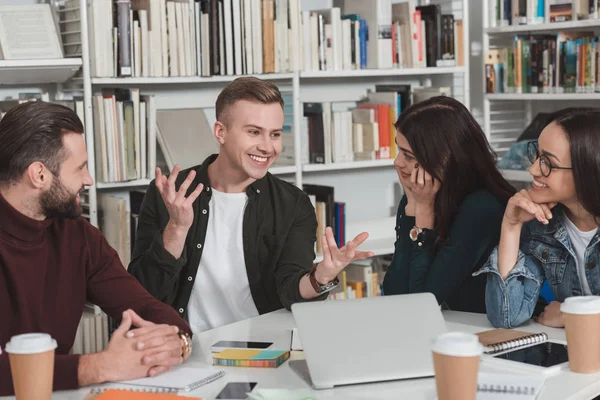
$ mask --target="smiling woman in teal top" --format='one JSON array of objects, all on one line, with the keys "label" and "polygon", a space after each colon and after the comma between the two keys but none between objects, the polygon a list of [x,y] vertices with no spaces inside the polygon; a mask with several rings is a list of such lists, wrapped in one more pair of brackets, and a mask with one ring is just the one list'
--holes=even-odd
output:
[{"label": "smiling woman in teal top", "polygon": [[515,190],[502,176],[496,166],[496,158],[481,129],[464,105],[451,97],[440,96],[415,104],[402,113],[396,123],[396,141],[399,151],[394,164],[405,193],[400,203],[397,215],[395,252],[383,282],[383,290],[385,295],[425,292],[430,292],[448,309],[485,313],[485,278],[470,275],[482,266],[499,240],[501,222],[505,206]]}]

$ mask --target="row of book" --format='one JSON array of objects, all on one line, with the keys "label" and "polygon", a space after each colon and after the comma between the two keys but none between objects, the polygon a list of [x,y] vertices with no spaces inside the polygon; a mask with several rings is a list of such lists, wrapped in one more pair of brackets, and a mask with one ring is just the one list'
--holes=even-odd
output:
[{"label": "row of book", "polygon": [[[299,28],[299,0],[120,0],[88,2],[88,9],[92,67],[92,77],[151,77],[233,75],[269,73],[291,71],[296,62],[292,37],[297,37]],[[69,0],[68,5],[72,6],[80,0]]]},{"label": "row of book", "polygon": [[511,47],[491,50],[486,54],[486,93],[592,93],[600,91],[598,84],[600,78],[598,65],[600,61],[598,38],[591,33],[583,32],[563,32],[553,35],[516,36]]},{"label": "row of book", "polygon": [[513,25],[522,25],[561,22],[591,19],[595,19],[599,18],[600,1],[596,0],[490,0],[490,19],[492,27],[499,27]]},{"label": "row of book", "polygon": [[[324,164],[395,158],[397,153],[395,143],[396,131],[394,125],[400,113],[412,104],[437,95],[451,95],[451,87],[437,87],[413,88],[409,85],[377,85],[374,92],[369,92],[360,102],[338,102],[304,103],[302,107],[308,130],[301,130],[301,139],[303,150],[303,155],[308,154],[308,160],[302,159],[301,163]],[[304,147],[308,147],[308,153],[304,153]]]},{"label": "row of book", "polygon": [[361,0],[341,0],[333,2],[339,6],[327,9],[302,12],[302,34],[300,38],[303,53],[302,68],[306,71],[374,68],[379,69],[395,68],[446,67],[463,64],[462,48],[463,44],[462,20],[455,21],[453,14],[442,14],[440,5],[415,6],[415,1],[411,0],[406,2],[391,4],[391,0],[378,0],[371,2],[365,2]]},{"label": "row of book", "polygon": [[94,122],[94,133],[96,168],[96,176],[99,182],[117,182],[146,178],[153,179],[156,159],[156,108],[153,96],[141,96],[139,89],[134,88],[130,89],[120,88],[110,89],[102,89],[102,94],[92,96],[92,103]]},{"label": "row of book", "polygon": [[380,259],[376,257],[364,260],[355,261],[348,265],[339,275],[340,284],[330,292],[328,299],[335,300],[339,300],[371,297],[382,296],[381,286],[385,273],[383,266]]}]

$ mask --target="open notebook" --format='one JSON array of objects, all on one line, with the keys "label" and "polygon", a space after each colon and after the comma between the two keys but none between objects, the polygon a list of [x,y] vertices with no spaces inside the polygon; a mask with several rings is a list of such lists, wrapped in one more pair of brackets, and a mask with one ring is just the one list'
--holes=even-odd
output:
[{"label": "open notebook", "polygon": [[544,376],[507,374],[479,372],[478,377],[477,400],[503,400],[507,399],[524,400],[535,400],[541,391],[545,380]]},{"label": "open notebook", "polygon": [[125,381],[121,381],[107,384],[97,388],[92,389],[93,392],[98,393],[108,389],[113,389],[117,388],[134,391],[173,393],[190,391],[209,383],[223,376],[226,372],[217,369],[202,367],[181,367],[157,376]]}]

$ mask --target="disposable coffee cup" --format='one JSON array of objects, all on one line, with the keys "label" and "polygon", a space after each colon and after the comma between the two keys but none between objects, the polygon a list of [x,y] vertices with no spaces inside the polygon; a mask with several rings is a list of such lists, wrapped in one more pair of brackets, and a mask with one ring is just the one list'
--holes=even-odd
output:
[{"label": "disposable coffee cup", "polygon": [[477,392],[477,381],[480,357],[484,348],[480,343],[477,336],[469,333],[455,332],[450,332],[438,336],[434,342],[432,348],[437,396],[438,400],[475,400]]},{"label": "disposable coffee cup", "polygon": [[5,347],[5,351],[9,354],[9,358],[12,377],[16,400],[51,400],[52,395],[55,351],[57,343],[50,335],[42,333],[32,333],[13,336]]},{"label": "disposable coffee cup", "polygon": [[564,317],[570,371],[580,373],[592,373],[600,371],[600,324],[600,296],[577,296],[568,298],[561,304],[561,311]]}]

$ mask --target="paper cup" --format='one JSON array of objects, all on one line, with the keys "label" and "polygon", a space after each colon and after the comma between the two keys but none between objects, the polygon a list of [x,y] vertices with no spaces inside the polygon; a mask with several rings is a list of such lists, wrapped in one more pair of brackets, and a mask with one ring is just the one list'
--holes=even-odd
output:
[{"label": "paper cup", "polygon": [[56,342],[50,335],[41,333],[33,333],[13,336],[10,341],[5,347],[5,351],[9,354],[9,358],[12,377],[16,400],[51,400],[53,380],[55,350],[57,346]]},{"label": "paper cup", "polygon": [[449,332],[441,335],[437,337],[432,347],[437,395],[438,400],[475,400],[477,391],[477,381],[480,357],[484,347],[480,344],[477,335],[459,332]]},{"label": "paper cup", "polygon": [[565,319],[565,328],[567,340],[567,348],[569,360],[569,366],[571,371],[579,373],[592,373],[600,371],[600,337],[597,332],[600,332],[600,296],[579,296],[567,298],[561,306],[561,311]]}]

